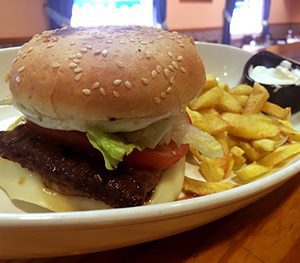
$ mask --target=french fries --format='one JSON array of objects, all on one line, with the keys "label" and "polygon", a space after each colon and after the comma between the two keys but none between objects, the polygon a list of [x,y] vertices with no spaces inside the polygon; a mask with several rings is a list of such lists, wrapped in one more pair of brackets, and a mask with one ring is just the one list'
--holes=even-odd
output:
[{"label": "french fries", "polygon": [[230,182],[205,182],[186,177],[185,176],[183,189],[187,192],[191,192],[199,196],[204,195],[215,193],[233,188],[237,186],[237,184]]},{"label": "french fries", "polygon": [[279,119],[286,120],[287,120],[290,118],[291,114],[291,109],[290,107],[286,108],[283,108],[273,103],[269,102],[265,102],[261,110],[262,110],[263,113],[273,116]]},{"label": "french fries", "polygon": [[246,114],[251,113],[251,114],[255,113],[259,113],[270,96],[267,90],[261,85],[257,83],[255,83],[253,87],[253,91],[250,93],[247,101],[245,106],[243,110],[243,113]]},{"label": "french fries", "polygon": [[230,88],[225,83],[219,82],[213,74],[209,74],[204,88],[200,96],[186,109],[189,115],[193,125],[205,131],[214,137],[220,144],[224,153],[223,157],[211,158],[203,155],[196,149],[191,146],[190,151],[197,161],[199,168],[199,180],[186,178],[184,182],[184,191],[199,195],[209,194],[230,189],[242,183],[246,183],[266,175],[275,169],[285,164],[300,153],[300,131],[295,130],[290,120],[291,114],[291,108],[283,108],[273,103],[267,101],[269,97],[269,93],[262,85],[255,83],[253,87],[243,84]]},{"label": "french fries", "polygon": [[247,115],[237,114],[226,112],[221,115],[223,119],[228,123],[229,127],[228,131],[231,135],[245,139],[258,139],[271,138],[276,136],[280,133],[280,129],[273,120],[263,115],[257,114],[251,114]]},{"label": "french fries", "polygon": [[193,110],[197,110],[205,108],[212,107],[219,103],[220,100],[223,96],[223,92],[219,87],[216,87],[212,88],[207,91],[194,102],[190,107]]}]

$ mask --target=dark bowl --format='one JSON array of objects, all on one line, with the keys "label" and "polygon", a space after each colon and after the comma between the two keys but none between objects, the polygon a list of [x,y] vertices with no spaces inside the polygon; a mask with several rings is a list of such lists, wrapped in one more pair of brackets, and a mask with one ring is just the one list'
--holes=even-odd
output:
[{"label": "dark bowl", "polygon": [[[269,102],[270,101],[277,104],[283,107],[291,107],[293,113],[300,111],[300,86],[292,85],[280,85],[280,88],[278,88],[278,85],[269,85],[261,83],[269,92],[270,94]],[[260,65],[269,68],[278,66],[282,60],[286,60],[292,63],[292,68],[296,68],[300,69],[300,64],[292,60],[278,55],[268,51],[261,51],[250,58],[245,65],[243,72],[244,82],[252,86],[255,82],[249,75],[249,69],[252,65],[254,67]]]}]

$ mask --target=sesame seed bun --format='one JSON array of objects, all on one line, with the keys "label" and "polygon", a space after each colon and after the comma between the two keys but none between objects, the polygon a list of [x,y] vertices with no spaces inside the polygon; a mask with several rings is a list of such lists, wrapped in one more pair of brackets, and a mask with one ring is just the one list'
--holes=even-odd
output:
[{"label": "sesame seed bun", "polygon": [[17,57],[12,64],[9,74],[9,82],[16,106],[26,115],[35,116],[40,121],[46,118],[53,120],[74,120],[97,121],[115,119],[150,117],[159,116],[181,108],[197,95],[205,80],[205,74],[203,64],[198,54],[192,39],[175,32],[170,32],[148,27],[130,26],[126,27],[108,26],[93,28],[66,28],[50,31],[46,31],[36,36],[21,48]]}]

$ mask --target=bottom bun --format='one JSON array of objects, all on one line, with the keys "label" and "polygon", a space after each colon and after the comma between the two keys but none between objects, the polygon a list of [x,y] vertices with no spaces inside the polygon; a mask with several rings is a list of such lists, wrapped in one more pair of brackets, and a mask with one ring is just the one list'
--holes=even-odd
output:
[{"label": "bottom bun", "polygon": [[[40,212],[46,209],[50,211],[59,212],[73,211],[92,210],[106,209],[111,207],[100,201],[97,201],[91,198],[63,195],[45,187],[40,176],[38,174],[23,168],[17,163],[4,159],[0,157],[0,165],[1,169],[0,174],[0,186],[7,194],[12,201],[23,201],[21,202],[17,202],[20,206],[23,202],[32,204],[36,206],[36,212]],[[172,201],[176,200],[180,193],[183,185],[185,166],[185,158],[182,158],[176,165],[164,171],[157,187],[155,188],[148,204],[154,204]]]}]

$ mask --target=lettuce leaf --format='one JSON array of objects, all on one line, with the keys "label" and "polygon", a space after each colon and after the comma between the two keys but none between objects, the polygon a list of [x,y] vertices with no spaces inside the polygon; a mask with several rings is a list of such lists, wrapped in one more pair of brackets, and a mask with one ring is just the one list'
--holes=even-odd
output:
[{"label": "lettuce leaf", "polygon": [[118,167],[118,163],[122,161],[125,155],[129,155],[135,148],[141,150],[140,146],[136,144],[129,144],[125,142],[121,137],[114,134],[104,133],[101,129],[97,128],[89,128],[86,134],[88,139],[94,148],[95,148],[101,152],[104,158],[105,164],[106,169],[112,170]]}]

